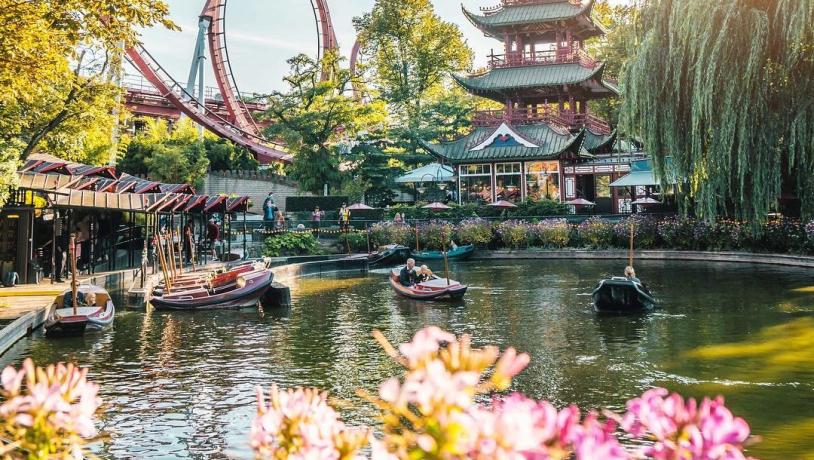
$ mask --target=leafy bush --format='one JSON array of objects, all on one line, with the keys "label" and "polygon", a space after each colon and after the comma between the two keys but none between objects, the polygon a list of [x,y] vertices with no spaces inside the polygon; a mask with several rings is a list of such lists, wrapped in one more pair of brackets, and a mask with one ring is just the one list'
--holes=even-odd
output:
[{"label": "leafy bush", "polygon": [[346,251],[349,245],[352,252],[368,252],[368,237],[367,233],[359,232],[352,232],[350,233],[344,233],[339,236],[337,245],[344,251]]},{"label": "leafy bush", "polygon": [[489,222],[480,218],[472,218],[461,221],[456,228],[456,238],[458,243],[466,245],[471,244],[481,247],[487,246],[493,239],[493,225]]},{"label": "leafy bush", "polygon": [[321,210],[325,211],[338,210],[343,203],[350,204],[347,196],[290,196],[286,198],[286,212],[310,212],[314,210],[317,205]]},{"label": "leafy bush", "polygon": [[608,221],[598,217],[591,217],[580,224],[577,228],[577,234],[579,238],[579,244],[595,249],[607,248],[613,244],[614,231],[613,224]]},{"label": "leafy bush", "polygon": [[373,225],[370,229],[371,243],[377,246],[392,244],[400,244],[406,246],[413,246],[415,238],[414,228],[406,224],[393,222],[381,222]]},{"label": "leafy bush", "polygon": [[305,255],[316,255],[321,253],[316,237],[310,232],[289,232],[269,237],[265,240],[264,249],[264,255],[270,257],[292,256]]},{"label": "leafy bush", "polygon": [[505,247],[512,249],[516,249],[529,246],[531,233],[529,224],[523,221],[509,220],[500,223],[497,227],[497,233]]},{"label": "leafy bush", "polygon": [[546,248],[563,248],[569,245],[571,232],[571,226],[566,219],[547,219],[531,226],[531,232],[533,236],[534,243]]},{"label": "leafy bush", "polygon": [[614,233],[616,237],[616,244],[620,247],[628,247],[632,225],[635,239],[635,247],[643,249],[650,249],[656,246],[658,231],[657,233],[658,224],[656,220],[646,215],[635,214],[627,217],[614,225]]},{"label": "leafy bush", "polygon": [[657,226],[657,234],[665,246],[676,249],[693,249],[693,237],[695,224],[695,220],[684,217],[671,217],[660,221]]},{"label": "leafy bush", "polygon": [[419,226],[419,239],[422,248],[432,250],[441,250],[449,246],[456,229],[450,222],[439,220],[434,220]]}]

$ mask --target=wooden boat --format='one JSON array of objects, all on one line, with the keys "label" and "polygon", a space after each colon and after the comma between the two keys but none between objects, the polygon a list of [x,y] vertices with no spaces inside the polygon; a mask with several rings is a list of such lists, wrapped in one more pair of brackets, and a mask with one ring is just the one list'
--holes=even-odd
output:
[{"label": "wooden boat", "polygon": [[391,245],[383,247],[381,251],[372,254],[368,256],[369,267],[380,267],[391,266],[405,263],[409,257],[411,252],[409,248],[401,245]]},{"label": "wooden boat", "polygon": [[601,280],[592,295],[594,308],[597,312],[618,313],[631,313],[649,311],[656,307],[656,300],[648,289],[639,282],[623,277],[612,277],[614,278]]},{"label": "wooden boat", "polygon": [[[100,287],[92,285],[78,285],[77,290],[77,307],[73,307],[72,293],[70,289],[57,296],[52,306],[45,324],[46,336],[72,336],[81,335],[88,331],[97,331],[109,327],[114,322],[115,307],[107,291]],[[93,300],[92,304],[87,303],[89,299]]]},{"label": "wooden boat", "polygon": [[[469,258],[473,253],[475,249],[474,245],[468,245],[464,246],[460,246],[454,249],[447,250],[447,259],[454,259],[463,260]],[[412,257],[417,260],[444,260],[444,253],[441,251],[417,251],[413,250],[411,253]]]},{"label": "wooden boat", "polygon": [[[180,277],[173,280],[171,285],[172,289],[178,291],[191,289],[197,287],[208,286],[214,288],[221,288],[230,286],[236,283],[238,277],[242,274],[264,269],[266,265],[259,263],[249,263],[236,266],[226,271],[220,270],[212,272],[202,272],[198,273],[194,276],[188,275],[184,278]],[[162,282],[153,289],[153,296],[162,296],[166,290],[166,285]]]},{"label": "wooden boat", "polygon": [[459,300],[464,296],[468,288],[467,286],[453,280],[449,280],[435,276],[431,280],[409,287],[402,285],[399,280],[399,275],[402,268],[392,269],[390,276],[390,284],[396,293],[408,298],[416,300],[435,301]]},{"label": "wooden boat", "polygon": [[273,274],[270,269],[264,269],[241,273],[236,277],[234,282],[218,286],[213,284],[197,285],[185,288],[179,288],[173,287],[169,292],[162,295],[152,297],[150,302],[158,310],[199,310],[241,308],[255,306],[271,284],[273,280]]}]

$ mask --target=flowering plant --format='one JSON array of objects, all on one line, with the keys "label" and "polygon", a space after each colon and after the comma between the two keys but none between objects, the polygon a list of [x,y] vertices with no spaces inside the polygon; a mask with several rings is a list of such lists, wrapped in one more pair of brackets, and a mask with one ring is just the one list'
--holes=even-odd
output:
[{"label": "flowering plant", "polygon": [[[447,459],[474,459],[627,460],[637,458],[704,460],[746,460],[743,449],[750,439],[749,426],[725,407],[723,399],[706,399],[700,404],[660,389],[653,389],[628,402],[626,414],[620,415],[609,413],[602,419],[594,411],[583,416],[575,405],[558,410],[548,401],[536,401],[516,393],[500,398],[497,394],[510,388],[514,377],[529,364],[530,357],[510,347],[501,353],[494,345],[475,349],[468,334],[459,337],[435,327],[427,327],[417,333],[410,342],[394,347],[378,330],[374,335],[387,354],[405,368],[404,376],[387,379],[379,387],[377,394],[359,393],[379,409],[382,435],[375,439],[367,429],[347,429],[325,402],[325,395],[314,390],[272,391],[272,403],[267,406],[261,393],[258,415],[253,424],[252,443],[259,457],[279,459],[284,458],[346,459],[361,458],[359,452],[369,440],[372,460]],[[632,440],[647,441],[647,447],[630,451],[621,445],[615,434],[620,427]],[[492,402],[480,403],[490,396]]]},{"label": "flowering plant", "polygon": [[530,228],[527,222],[515,220],[508,220],[500,223],[496,228],[496,232],[505,246],[512,249],[518,249],[529,244]]},{"label": "flowering plant", "polygon": [[390,222],[375,223],[370,229],[370,233],[371,243],[377,246],[393,244],[398,244],[406,246],[410,246],[415,240],[414,228],[404,223]]},{"label": "flowering plant", "polygon": [[583,244],[591,248],[606,248],[613,244],[613,225],[607,220],[597,217],[591,217],[580,224],[577,229],[577,233]]},{"label": "flowering plant", "polygon": [[51,459],[63,459],[74,458],[88,439],[97,435],[92,418],[102,403],[97,396],[98,386],[87,380],[87,369],[80,369],[72,364],[51,365],[46,368],[35,367],[31,358],[25,360],[22,369],[18,370],[10,366],[5,368],[0,376],[2,387],[0,394],[4,400],[0,408],[1,427],[0,437],[8,441],[0,450],[4,458]]},{"label": "flowering plant", "polygon": [[537,244],[543,247],[550,248],[562,248],[567,246],[570,240],[571,226],[566,219],[547,219],[539,222],[531,227],[531,231]]},{"label": "flowering plant", "polygon": [[440,220],[433,220],[419,226],[419,237],[423,247],[432,250],[442,250],[450,245],[451,240],[454,233],[454,226],[448,222]]},{"label": "flowering plant", "polygon": [[477,246],[487,246],[493,239],[492,226],[488,221],[480,218],[472,218],[461,221],[458,225],[456,231],[457,238],[461,244],[473,244]]}]

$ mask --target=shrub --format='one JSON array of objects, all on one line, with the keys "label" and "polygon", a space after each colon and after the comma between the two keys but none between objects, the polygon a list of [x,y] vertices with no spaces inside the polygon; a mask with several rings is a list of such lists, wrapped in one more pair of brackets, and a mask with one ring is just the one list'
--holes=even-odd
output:
[{"label": "shrub", "polygon": [[432,250],[441,250],[449,246],[451,240],[454,235],[454,227],[450,222],[434,220],[419,226],[419,238],[422,248]]},{"label": "shrub", "polygon": [[289,232],[269,237],[265,240],[264,249],[264,255],[270,257],[292,256],[305,255],[316,255],[321,253],[316,237],[310,232]]},{"label": "shrub", "polygon": [[364,232],[351,232],[349,233],[343,233],[339,236],[337,244],[338,244],[342,251],[347,251],[348,245],[352,252],[368,252],[368,234]]},{"label": "shrub", "polygon": [[392,244],[398,244],[406,246],[412,246],[415,241],[415,228],[403,223],[385,222],[375,224],[370,227],[371,243],[376,246],[380,246]]},{"label": "shrub", "polygon": [[456,238],[460,244],[466,245],[471,244],[482,247],[487,245],[493,240],[493,225],[489,222],[480,218],[472,218],[461,221],[456,228]]},{"label": "shrub", "polygon": [[694,220],[686,217],[671,217],[660,221],[657,225],[657,234],[666,247],[677,249],[689,249],[693,248],[693,237],[695,222]]},{"label": "shrub", "polygon": [[569,245],[571,230],[571,226],[566,219],[547,219],[531,226],[534,243],[546,248],[563,248]]},{"label": "shrub", "polygon": [[511,249],[516,249],[529,246],[531,233],[529,224],[523,221],[509,220],[500,223],[497,227],[497,233],[504,245],[505,246]]},{"label": "shrub", "polygon": [[596,249],[601,249],[609,247],[613,244],[614,234],[614,229],[612,224],[608,221],[598,217],[591,217],[580,224],[577,229],[577,234],[581,245]]},{"label": "shrub", "polygon": [[637,214],[633,214],[618,222],[614,226],[614,234],[616,238],[616,244],[620,247],[629,247],[630,242],[631,226],[633,226],[633,230],[636,248],[647,249],[655,247],[657,240],[657,221],[649,216]]}]

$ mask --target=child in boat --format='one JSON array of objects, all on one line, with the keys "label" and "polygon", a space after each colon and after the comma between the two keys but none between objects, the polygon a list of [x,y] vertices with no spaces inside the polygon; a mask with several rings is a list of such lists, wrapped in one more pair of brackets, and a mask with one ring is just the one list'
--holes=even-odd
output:
[{"label": "child in boat", "polygon": [[642,284],[639,278],[636,277],[635,269],[631,266],[627,266],[624,271],[624,274],[627,279],[636,283],[641,284]]},{"label": "child in boat", "polygon": [[431,280],[433,277],[433,272],[429,269],[427,265],[422,265],[418,271],[417,270],[416,282],[419,283],[425,282]]}]

